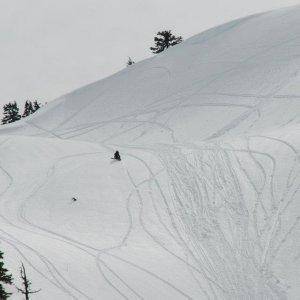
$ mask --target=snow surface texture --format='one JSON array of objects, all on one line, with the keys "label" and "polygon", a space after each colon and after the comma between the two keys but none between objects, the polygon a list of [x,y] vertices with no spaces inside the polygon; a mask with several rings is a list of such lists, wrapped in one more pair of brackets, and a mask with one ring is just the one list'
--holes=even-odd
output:
[{"label": "snow surface texture", "polygon": [[[300,124],[300,7],[293,7],[237,20],[202,33],[159,55],[136,64],[108,78],[79,89],[50,103],[30,118],[3,128],[0,133],[0,247],[6,252],[6,261],[16,280],[20,261],[24,262],[34,287],[43,289],[31,299],[299,299],[299,248]],[[121,152],[122,162],[116,162],[110,159],[117,148]],[[15,294],[12,299],[20,299],[20,295]]]}]

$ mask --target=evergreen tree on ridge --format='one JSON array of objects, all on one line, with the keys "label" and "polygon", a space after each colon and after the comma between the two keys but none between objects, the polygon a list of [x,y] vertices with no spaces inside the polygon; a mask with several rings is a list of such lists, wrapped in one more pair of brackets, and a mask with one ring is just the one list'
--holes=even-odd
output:
[{"label": "evergreen tree on ridge", "polygon": [[182,42],[182,40],[183,40],[181,36],[177,37],[171,33],[171,30],[165,30],[163,31],[159,31],[154,39],[155,43],[155,45],[154,47],[150,47],[150,49],[153,53],[157,54],[172,46],[176,45]]},{"label": "evergreen tree on ridge", "polygon": [[4,116],[2,119],[2,124],[6,124],[11,123],[17,121],[21,119],[21,115],[19,113],[19,108],[16,102],[11,102],[9,103],[4,105],[3,108],[3,112]]}]

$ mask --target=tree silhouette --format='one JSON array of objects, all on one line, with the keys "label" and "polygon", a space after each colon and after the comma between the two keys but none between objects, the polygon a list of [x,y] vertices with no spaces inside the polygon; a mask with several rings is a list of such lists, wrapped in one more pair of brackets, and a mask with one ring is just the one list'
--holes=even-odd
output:
[{"label": "tree silhouette", "polygon": [[177,37],[171,33],[171,30],[164,30],[166,31],[162,31],[158,32],[156,37],[154,37],[155,45],[154,47],[150,47],[150,49],[153,53],[157,54],[163,51],[171,46],[173,46],[182,42],[182,40],[183,40],[181,36]]},{"label": "tree silhouette", "polygon": [[34,112],[38,110],[40,107],[41,109],[41,104],[37,102],[39,101],[35,100],[33,103]]},{"label": "tree silhouette", "polygon": [[40,289],[38,290],[31,290],[31,284],[32,284],[27,277],[26,271],[24,266],[22,262],[20,269],[20,276],[22,280],[22,283],[23,287],[21,288],[16,287],[18,291],[22,293],[25,297],[26,300],[29,300],[29,295],[32,294],[36,293],[40,291]]},{"label": "tree silhouette", "polygon": [[24,107],[24,111],[22,115],[22,117],[26,117],[33,113],[34,113],[35,110],[31,101],[27,100],[25,103]]},{"label": "tree silhouette", "polygon": [[3,112],[4,116],[2,119],[2,124],[6,124],[14,122],[21,119],[21,115],[19,113],[19,109],[16,102],[11,102],[9,103],[4,105],[3,108]]},{"label": "tree silhouette", "polygon": [[3,256],[3,252],[0,251],[0,299],[6,300],[12,294],[6,292],[2,284],[1,283],[12,285],[12,275],[8,274],[8,270],[4,267]]}]

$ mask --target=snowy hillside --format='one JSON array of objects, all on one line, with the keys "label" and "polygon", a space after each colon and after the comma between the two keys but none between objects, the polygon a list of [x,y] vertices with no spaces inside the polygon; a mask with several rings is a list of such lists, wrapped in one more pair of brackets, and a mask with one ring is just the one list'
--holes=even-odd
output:
[{"label": "snowy hillside", "polygon": [[[300,6],[240,19],[202,33],[167,51],[127,68],[113,76],[79,89],[50,103],[30,118],[2,128],[0,134],[0,247],[5,252],[6,264],[13,273],[17,283],[18,268],[23,260],[34,287],[43,289],[31,299],[298,299],[300,292],[300,234],[299,230],[300,142]],[[117,148],[123,160],[119,162],[110,159]],[[21,299],[18,293],[11,299]],[[72,197],[79,199],[73,203]]]}]

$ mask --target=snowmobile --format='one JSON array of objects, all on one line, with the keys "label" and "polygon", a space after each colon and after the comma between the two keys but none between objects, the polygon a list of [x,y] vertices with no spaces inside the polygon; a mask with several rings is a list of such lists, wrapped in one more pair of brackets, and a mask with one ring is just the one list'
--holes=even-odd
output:
[{"label": "snowmobile", "polygon": [[117,151],[114,153],[114,157],[111,159],[114,159],[120,161],[121,161],[121,157],[120,156],[119,151]]}]

